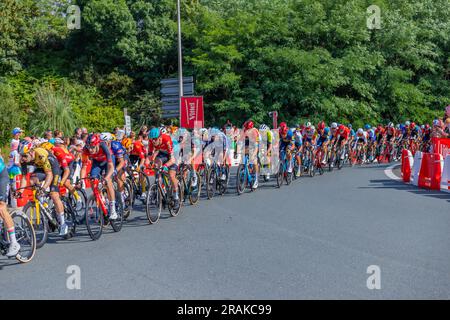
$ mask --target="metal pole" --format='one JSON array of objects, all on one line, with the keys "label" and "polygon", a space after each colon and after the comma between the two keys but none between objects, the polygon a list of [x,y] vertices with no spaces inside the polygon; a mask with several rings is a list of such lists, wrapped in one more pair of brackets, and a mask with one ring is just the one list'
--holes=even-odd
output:
[{"label": "metal pole", "polygon": [[179,116],[181,122],[181,98],[183,95],[183,80],[182,59],[182,49],[181,28],[181,17],[180,0],[177,0],[177,10],[178,30],[178,57],[179,77],[179,111],[180,113]]}]

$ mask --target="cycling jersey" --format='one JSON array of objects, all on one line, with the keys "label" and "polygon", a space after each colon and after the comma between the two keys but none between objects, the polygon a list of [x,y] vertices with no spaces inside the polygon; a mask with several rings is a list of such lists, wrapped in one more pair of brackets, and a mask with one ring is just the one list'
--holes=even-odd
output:
[{"label": "cycling jersey", "polygon": [[341,140],[345,140],[349,138],[350,133],[350,129],[346,127],[344,127],[344,132],[342,133],[339,132],[339,130],[336,130],[335,137],[339,137]]},{"label": "cycling jersey", "polygon": [[294,138],[294,142],[296,147],[298,148],[302,146],[303,142],[303,137],[300,130],[295,130],[294,134],[293,132]]},{"label": "cycling jersey", "polygon": [[280,151],[285,150],[289,147],[295,144],[294,135],[292,131],[293,130],[288,130],[286,135],[287,136],[283,138],[280,134],[280,142],[279,147],[280,145]]},{"label": "cycling jersey", "polygon": [[108,147],[105,142],[101,142],[100,145],[99,150],[95,153],[91,153],[87,147],[83,148],[82,158],[83,164],[85,164],[89,162],[89,160],[94,160],[95,162],[104,163],[111,163],[112,161],[112,157],[110,149]]},{"label": "cycling jersey", "polygon": [[53,146],[52,151],[59,164],[63,169],[67,168],[70,164],[75,158],[65,147],[54,147]]},{"label": "cycling jersey", "polygon": [[168,134],[161,134],[162,141],[161,142],[158,146],[155,146],[152,140],[149,141],[149,153],[152,153],[158,151],[161,153],[164,153],[168,155],[173,155],[173,142],[171,138]]},{"label": "cycling jersey", "polygon": [[112,141],[111,144],[111,150],[114,156],[119,159],[122,158],[124,158],[124,156],[126,153],[126,151],[122,144],[118,141]]},{"label": "cycling jersey", "polygon": [[144,145],[141,140],[137,140],[133,142],[133,147],[130,153],[130,155],[139,157],[139,159],[144,159],[145,157],[145,150]]}]

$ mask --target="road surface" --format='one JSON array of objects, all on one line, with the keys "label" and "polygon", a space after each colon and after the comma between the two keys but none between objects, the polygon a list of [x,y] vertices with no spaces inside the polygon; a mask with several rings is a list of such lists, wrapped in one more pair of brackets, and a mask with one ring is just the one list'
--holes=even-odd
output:
[{"label": "road surface", "polygon": [[[135,211],[120,233],[116,234],[109,228],[99,241],[91,241],[85,230],[80,229],[77,238],[67,241],[53,237],[37,254],[31,263],[22,265],[0,256],[0,299],[19,298],[104,299],[373,299],[450,298],[450,194],[420,190],[389,179],[385,173],[386,166],[375,165],[343,169],[312,178],[305,177],[279,189],[274,188],[274,181],[264,184],[255,192],[237,196],[233,191],[224,196],[202,201],[197,206],[186,206],[181,214],[174,219],[164,215],[157,225],[148,225],[144,211]],[[81,289],[68,290],[68,266],[79,266]],[[380,289],[368,289],[368,277],[371,283],[380,284]],[[379,269],[380,273],[372,274],[372,268]]]}]

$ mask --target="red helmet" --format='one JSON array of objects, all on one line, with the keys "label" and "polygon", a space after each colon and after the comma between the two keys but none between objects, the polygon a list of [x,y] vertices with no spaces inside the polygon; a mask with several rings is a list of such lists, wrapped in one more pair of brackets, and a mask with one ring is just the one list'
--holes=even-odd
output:
[{"label": "red helmet", "polygon": [[254,126],[254,124],[252,120],[249,120],[245,122],[244,125],[244,129],[247,130],[252,129]]},{"label": "red helmet", "polygon": [[280,123],[279,127],[280,129],[284,127],[285,127],[287,128],[287,124],[285,122],[281,122],[283,123]]},{"label": "red helmet", "polygon": [[322,130],[325,129],[325,124],[323,121],[319,123],[317,127],[318,127],[318,130]]},{"label": "red helmet", "polygon": [[279,131],[280,135],[285,135],[288,131],[288,130],[287,126],[283,126],[279,128]]},{"label": "red helmet", "polygon": [[98,146],[100,144],[101,140],[99,135],[97,134],[93,134],[89,135],[87,140],[86,143],[87,146]]},{"label": "red helmet", "polygon": [[430,125],[428,124],[426,124],[425,127],[426,130],[430,129]]},{"label": "red helmet", "polygon": [[413,122],[411,122],[410,127],[410,129],[414,129],[416,126],[417,125]]}]

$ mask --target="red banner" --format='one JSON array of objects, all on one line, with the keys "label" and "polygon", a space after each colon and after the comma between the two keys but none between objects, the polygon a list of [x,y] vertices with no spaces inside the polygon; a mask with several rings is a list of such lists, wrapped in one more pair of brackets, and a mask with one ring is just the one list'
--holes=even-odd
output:
[{"label": "red banner", "polygon": [[202,128],[204,125],[203,97],[181,97],[180,123],[180,127],[191,129],[195,127]]},{"label": "red banner", "polygon": [[450,139],[448,138],[432,138],[433,152],[438,153],[440,153],[444,158],[444,160],[446,156],[450,154]]}]

